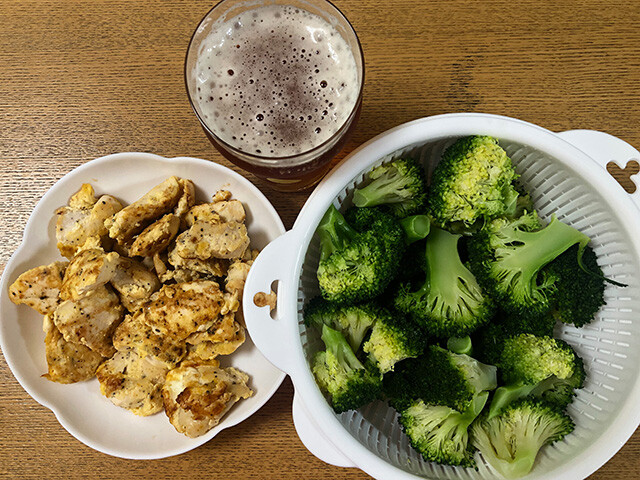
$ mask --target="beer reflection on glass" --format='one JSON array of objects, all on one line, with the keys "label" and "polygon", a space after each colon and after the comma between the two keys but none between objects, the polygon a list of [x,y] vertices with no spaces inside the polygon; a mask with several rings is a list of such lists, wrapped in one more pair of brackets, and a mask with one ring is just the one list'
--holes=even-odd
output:
[{"label": "beer reflection on glass", "polygon": [[239,0],[222,0],[204,17],[193,35],[188,48],[185,65],[185,80],[190,102],[208,138],[225,157],[238,166],[259,176],[275,189],[282,191],[297,191],[312,186],[327,173],[332,158],[340,151],[359,116],[364,78],[364,63],[360,43],[350,23],[334,5],[324,0],[245,1]]}]

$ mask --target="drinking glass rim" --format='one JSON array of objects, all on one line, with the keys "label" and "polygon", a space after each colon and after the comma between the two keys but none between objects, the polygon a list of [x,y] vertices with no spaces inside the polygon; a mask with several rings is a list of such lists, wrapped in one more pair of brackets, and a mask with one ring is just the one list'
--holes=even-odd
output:
[{"label": "drinking glass rim", "polygon": [[342,130],[344,126],[351,122],[356,114],[362,102],[362,98],[365,78],[365,69],[364,54],[361,43],[354,27],[344,13],[333,3],[329,0],[320,0],[334,8],[345,21],[355,38],[361,60],[361,72],[357,100],[354,104],[351,111],[345,120],[334,134],[326,140],[308,150],[293,155],[277,156],[278,157],[259,155],[240,150],[220,138],[209,127],[198,112],[192,99],[189,88],[187,66],[187,62],[195,36],[203,23],[215,9],[229,0],[220,0],[204,15],[193,32],[190,39],[185,56],[184,65],[184,79],[187,96],[191,107],[203,128],[218,142],[227,149],[246,157],[248,161],[256,160],[258,164],[267,164],[284,160],[290,160],[302,156],[311,154],[315,151],[321,149],[332,142],[337,134]]}]

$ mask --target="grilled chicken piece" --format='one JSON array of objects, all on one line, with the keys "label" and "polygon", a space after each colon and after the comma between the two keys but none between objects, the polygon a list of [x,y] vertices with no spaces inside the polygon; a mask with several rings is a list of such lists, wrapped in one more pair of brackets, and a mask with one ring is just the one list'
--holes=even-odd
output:
[{"label": "grilled chicken piece", "polygon": [[106,286],[102,286],[76,300],[66,300],[57,307],[53,315],[54,323],[63,335],[66,341],[85,345],[105,357],[110,357],[116,352],[112,344],[112,333],[123,318],[123,308],[116,293]]},{"label": "grilled chicken piece", "polygon": [[196,221],[185,234],[181,234],[176,240],[176,253],[183,258],[196,258],[202,260],[213,258],[233,259],[241,257],[250,244],[245,224],[234,222],[228,222],[215,225],[204,221]]},{"label": "grilled chicken piece", "polygon": [[120,257],[120,261],[114,276],[110,281],[111,285],[115,288],[119,295],[121,303],[130,312],[134,312],[140,309],[150,298],[152,294],[160,288],[160,282],[157,276],[149,270],[141,263],[129,258],[124,257]]},{"label": "grilled chicken piece", "polygon": [[235,321],[233,312],[232,314],[225,315],[205,332],[197,332],[192,334],[186,339],[189,353],[187,358],[203,360],[213,359],[219,355],[227,355],[232,353],[243,344],[246,338],[244,327]]},{"label": "grilled chicken piece", "polygon": [[[175,246],[168,251],[168,262],[176,269],[182,269],[191,270],[198,273],[202,276],[208,276],[221,277],[227,275],[227,270],[229,265],[229,261],[225,259],[213,258],[202,260],[198,258],[185,258],[179,255],[177,246]],[[176,245],[184,239],[190,233],[182,232],[176,241]]]},{"label": "grilled chicken piece", "polygon": [[173,239],[177,235],[180,224],[180,217],[171,213],[165,215],[160,219],[150,225],[138,235],[130,247],[129,252],[131,256],[135,256],[150,257],[166,248]]},{"label": "grilled chicken piece", "polygon": [[42,376],[57,383],[68,384],[88,380],[94,377],[97,368],[103,360],[102,356],[83,345],[66,341],[53,322],[51,315],[46,315],[44,318],[43,329],[46,335],[45,340],[45,345],[46,359],[48,367],[48,372]]},{"label": "grilled chicken piece", "polygon": [[222,223],[231,222],[244,223],[246,216],[244,208],[241,202],[237,200],[221,201],[216,203],[212,203],[197,205],[190,209],[185,219],[188,226],[192,226],[196,221],[205,221],[211,223]]},{"label": "grilled chicken piece", "polygon": [[81,250],[74,256],[66,269],[59,297],[63,300],[75,300],[101,287],[111,280],[114,276],[118,267],[120,256],[114,252],[106,253],[100,248],[90,248],[85,250]]},{"label": "grilled chicken piece", "polygon": [[167,375],[162,391],[165,411],[170,421],[177,431],[193,438],[204,434],[218,424],[220,420],[237,401],[252,396],[253,392],[247,385],[249,378],[247,374],[235,368],[219,368],[217,361],[189,363],[170,371]]},{"label": "grilled chicken piece", "polygon": [[68,206],[59,208],[56,212],[58,216],[56,223],[56,230],[57,246],[62,255],[68,258],[73,257],[88,238],[93,237],[103,238],[108,234],[103,222],[122,209],[122,204],[115,198],[109,195],[104,195],[96,200],[93,188],[90,184],[83,184],[80,190],[70,198]]},{"label": "grilled chicken piece", "polygon": [[125,244],[132,239],[133,236],[143,230],[145,227],[156,219],[172,210],[178,202],[182,192],[182,188],[177,177],[173,176],[156,186],[139,199],[105,220],[104,224],[108,231],[110,237],[114,239],[121,245]]},{"label": "grilled chicken piece", "polygon": [[212,203],[214,203],[231,200],[232,195],[231,191],[226,190],[218,190],[212,197]]},{"label": "grilled chicken piece", "polygon": [[231,263],[227,271],[227,275],[225,283],[225,290],[232,294],[237,294],[241,299],[244,288],[245,282],[252,264],[253,264],[253,260],[248,261],[235,261]]},{"label": "grilled chicken piece", "polygon": [[9,297],[14,304],[24,304],[30,306],[43,315],[51,314],[56,309],[60,302],[59,298],[60,290],[61,289],[65,270],[69,262],[61,261],[31,269],[21,274],[9,288]]},{"label": "grilled chicken piece", "polygon": [[133,350],[141,357],[153,356],[162,363],[169,369],[176,367],[185,355],[186,351],[186,345],[182,342],[175,342],[169,337],[155,334],[151,328],[145,323],[144,319],[145,313],[140,311],[134,315],[127,315],[124,320],[116,329],[113,336],[113,345],[118,351]]},{"label": "grilled chicken piece", "polygon": [[180,179],[179,182],[182,188],[182,192],[177,204],[174,210],[174,214],[179,217],[185,217],[188,212],[195,204],[195,187],[192,181],[187,179]]},{"label": "grilled chicken piece", "polygon": [[85,183],[81,187],[77,192],[70,197],[68,204],[69,207],[76,210],[91,209],[96,201],[95,192],[91,184]]},{"label": "grilled chicken piece", "polygon": [[157,292],[152,295],[150,302],[145,305],[145,322],[150,326],[156,334],[167,335],[176,340],[183,340],[191,334],[197,331],[203,331],[216,321],[224,301],[223,296],[218,284],[212,281],[197,281],[170,285],[165,285]]},{"label": "grilled chicken piece", "polygon": [[161,391],[168,369],[165,364],[153,356],[140,357],[134,349],[126,349],[118,352],[111,358],[102,363],[96,373],[100,386],[101,393],[115,405],[132,411],[135,415],[146,416],[154,414],[162,410],[163,404]]}]

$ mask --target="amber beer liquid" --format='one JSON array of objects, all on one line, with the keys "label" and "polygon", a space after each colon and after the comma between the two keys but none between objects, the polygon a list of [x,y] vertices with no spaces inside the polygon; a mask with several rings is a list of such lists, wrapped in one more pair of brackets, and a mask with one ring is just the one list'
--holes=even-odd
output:
[{"label": "amber beer liquid", "polygon": [[[362,98],[363,66],[361,50],[356,36],[346,19],[329,2],[269,3],[226,1],[217,5],[201,23],[192,40],[187,57],[185,76],[192,105],[209,139],[233,163],[263,178],[278,190],[300,190],[317,182],[326,172],[332,159],[344,144],[358,117]],[[215,10],[228,7],[222,15]]]}]

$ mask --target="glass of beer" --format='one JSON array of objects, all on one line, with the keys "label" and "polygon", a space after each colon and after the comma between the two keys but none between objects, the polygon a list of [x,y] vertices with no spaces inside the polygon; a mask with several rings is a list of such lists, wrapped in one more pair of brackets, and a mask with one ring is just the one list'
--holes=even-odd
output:
[{"label": "glass of beer", "polygon": [[314,185],[327,173],[332,158],[340,151],[359,116],[364,80],[364,66],[362,50],[355,31],[342,13],[327,0],[223,0],[210,10],[196,29],[188,48],[185,65],[185,80],[190,102],[206,134],[215,147],[231,162],[263,179],[277,191],[298,191]]}]

